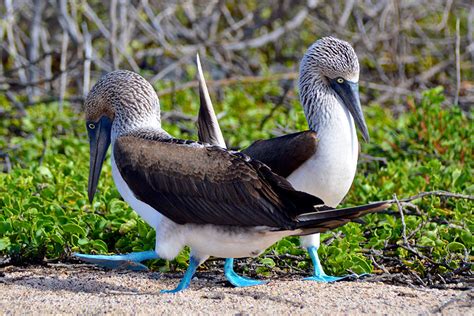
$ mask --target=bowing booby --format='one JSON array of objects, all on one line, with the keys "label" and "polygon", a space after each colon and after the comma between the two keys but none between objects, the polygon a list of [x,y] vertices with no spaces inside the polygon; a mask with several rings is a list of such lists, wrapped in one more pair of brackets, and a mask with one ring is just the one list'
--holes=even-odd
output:
[{"label": "bowing booby", "polygon": [[[274,172],[286,178],[295,189],[320,197],[328,206],[336,207],[349,191],[356,172],[359,148],[356,127],[361,131],[363,139],[369,141],[369,135],[359,100],[358,84],[359,76],[359,63],[355,52],[349,43],[332,37],[324,37],[309,47],[300,64],[299,85],[300,99],[310,130],[266,140],[257,141],[241,152],[264,163]],[[223,138],[207,90],[200,89],[201,97],[198,125],[200,140],[220,145],[225,141],[215,142]],[[318,233],[301,237],[301,245],[307,249],[313,264],[313,275],[305,279],[323,282],[331,282],[345,278],[326,275],[322,267],[317,252],[320,245],[320,237]],[[230,265],[230,259],[226,263]]]},{"label": "bowing booby", "polygon": [[88,188],[89,201],[93,200],[101,170],[108,148],[112,144],[111,164],[114,181],[120,194],[145,221],[156,230],[156,257],[171,260],[187,245],[191,248],[189,267],[176,289],[167,292],[176,292],[187,288],[197,267],[210,256],[229,258],[256,256],[278,240],[286,236],[310,234],[329,230],[365,214],[385,209],[389,205],[385,202],[338,210],[325,206],[320,198],[294,189],[286,179],[272,172],[266,165],[243,154],[207,144],[174,138],[161,128],[159,100],[151,85],[141,76],[129,71],[114,71],[104,76],[94,85],[85,101],[86,124],[90,142],[90,170]]}]

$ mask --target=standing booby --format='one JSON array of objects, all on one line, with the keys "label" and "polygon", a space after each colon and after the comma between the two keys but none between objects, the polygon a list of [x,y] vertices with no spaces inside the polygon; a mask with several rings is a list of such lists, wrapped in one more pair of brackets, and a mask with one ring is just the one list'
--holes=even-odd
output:
[{"label": "standing booby", "polygon": [[357,207],[336,210],[323,205],[323,201],[317,197],[295,190],[286,179],[275,174],[264,164],[241,153],[202,143],[174,138],[161,128],[159,100],[151,85],[141,75],[128,71],[115,71],[103,76],[94,86],[85,101],[86,122],[90,146],[90,170],[88,188],[89,201],[93,200],[108,147],[112,145],[111,163],[114,181],[121,195],[146,222],[156,229],[156,257],[171,260],[187,245],[191,248],[189,267],[176,289],[167,292],[176,292],[187,288],[197,267],[210,256],[229,258],[256,256],[281,238],[294,235],[303,235],[327,231],[365,214],[385,209],[389,205],[386,201]]},{"label": "standing booby", "polygon": [[[355,52],[349,43],[332,37],[326,37],[317,41],[308,49],[301,62],[299,80],[300,99],[310,130],[267,140],[259,140],[241,152],[268,165],[272,171],[286,178],[296,189],[322,198],[328,206],[335,207],[340,203],[350,189],[356,171],[359,147],[356,131],[356,125],[360,130],[365,141],[370,139],[362,111],[358,93],[359,64]],[[207,91],[201,89],[201,107],[199,112],[198,125],[200,140],[211,143],[223,138]],[[345,277],[328,276],[322,268],[317,252],[320,245],[319,233],[301,237],[301,245],[307,249],[313,264],[313,275],[305,279],[323,282],[333,282]],[[230,264],[230,259],[225,263]]]},{"label": "standing booby", "polygon": [[[198,133],[199,140],[203,141],[210,144],[226,148],[225,142],[217,120],[207,88],[198,54],[197,53],[196,58],[198,73],[200,104],[200,111],[198,117],[198,124],[199,128]],[[134,252],[126,254],[110,255],[92,255],[75,253],[74,255],[84,261],[112,269],[125,269],[137,271],[147,270],[147,267],[139,262],[147,260],[159,258],[156,251],[151,251]],[[225,276],[231,284],[237,287],[261,285],[266,281],[255,280],[236,274],[233,269],[233,258],[227,258],[225,262],[224,269]],[[148,222],[154,228],[159,221],[160,216],[158,212],[149,212],[146,216]],[[156,239],[158,243],[158,235]]]}]

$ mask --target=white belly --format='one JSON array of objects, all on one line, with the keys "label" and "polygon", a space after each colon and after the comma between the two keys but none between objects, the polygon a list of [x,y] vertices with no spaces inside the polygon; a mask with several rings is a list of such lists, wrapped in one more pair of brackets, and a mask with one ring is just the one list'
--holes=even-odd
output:
[{"label": "white belly", "polygon": [[157,238],[156,251],[161,258],[168,259],[174,258],[185,245],[189,246],[192,250],[193,254],[198,258],[206,258],[210,256],[225,258],[254,257],[259,255],[269,247],[282,238],[293,234],[295,232],[283,231],[271,231],[266,227],[255,227],[249,228],[230,226],[202,225],[192,224],[179,225],[164,217],[157,230]]},{"label": "white belly", "polygon": [[162,217],[162,215],[150,206],[147,204],[137,199],[131,191],[126,183],[122,177],[115,162],[114,156],[112,151],[111,159],[112,171],[113,178],[116,186],[119,192],[122,197],[133,209],[136,212],[153,228],[156,229]]}]

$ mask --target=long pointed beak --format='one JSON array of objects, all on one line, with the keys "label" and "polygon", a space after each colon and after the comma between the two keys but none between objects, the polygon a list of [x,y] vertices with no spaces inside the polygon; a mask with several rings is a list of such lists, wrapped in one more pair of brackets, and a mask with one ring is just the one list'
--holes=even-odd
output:
[{"label": "long pointed beak", "polygon": [[[87,128],[89,137],[90,149],[90,169],[88,185],[88,196],[90,203],[92,203],[97,187],[103,163],[105,159],[107,151],[111,141],[111,136],[112,120],[104,116],[96,123],[87,123]],[[92,125],[94,128],[90,129]]]},{"label": "long pointed beak", "polygon": [[331,79],[330,84],[331,86],[340,98],[351,114],[354,120],[356,125],[361,132],[363,137],[366,142],[369,142],[370,139],[368,129],[364,117],[360,101],[359,92],[359,87],[358,83],[347,81],[346,80],[342,83],[338,83],[335,79]]}]

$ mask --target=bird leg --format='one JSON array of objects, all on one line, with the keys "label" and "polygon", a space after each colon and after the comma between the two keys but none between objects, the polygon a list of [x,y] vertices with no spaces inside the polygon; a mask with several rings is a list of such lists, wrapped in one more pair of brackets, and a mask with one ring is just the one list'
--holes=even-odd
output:
[{"label": "bird leg", "polygon": [[314,271],[313,276],[305,278],[304,280],[307,280],[321,282],[326,283],[338,281],[344,279],[351,277],[359,277],[359,275],[353,274],[338,277],[336,276],[330,276],[325,273],[320,262],[319,257],[317,252],[318,248],[314,246],[311,246],[307,248],[307,249],[312,261]]},{"label": "bird leg", "polygon": [[225,275],[227,279],[233,286],[238,287],[245,287],[259,285],[267,283],[267,281],[256,280],[238,275],[233,269],[234,258],[228,258],[225,260],[224,271]]},{"label": "bird leg", "polygon": [[104,267],[111,269],[123,269],[136,271],[140,271],[149,270],[146,266],[140,263],[141,262],[146,260],[155,259],[159,259],[159,257],[154,250],[149,250],[151,251],[135,252],[126,254],[114,255],[93,255],[74,253],[74,256],[86,262],[95,264]]},{"label": "bird leg", "polygon": [[172,290],[162,290],[159,292],[164,293],[175,293],[179,292],[188,288],[191,282],[193,276],[196,271],[197,267],[200,265],[200,261],[193,256],[190,256],[189,266],[180,282],[176,288]]}]

